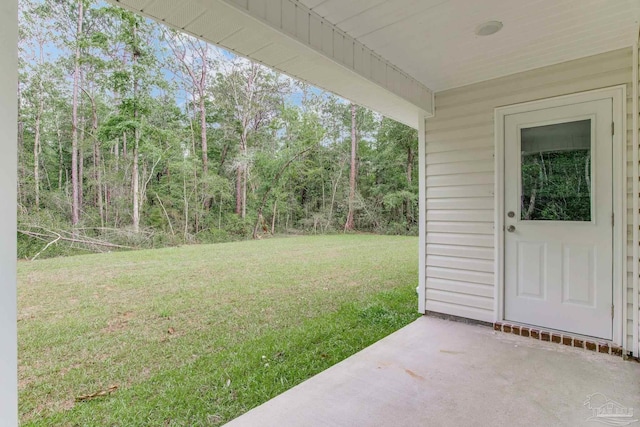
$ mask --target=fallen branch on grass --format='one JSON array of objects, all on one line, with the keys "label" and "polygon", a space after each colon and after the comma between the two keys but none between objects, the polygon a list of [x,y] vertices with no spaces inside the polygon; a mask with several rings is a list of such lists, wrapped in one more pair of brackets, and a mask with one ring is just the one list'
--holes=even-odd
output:
[{"label": "fallen branch on grass", "polygon": [[48,247],[62,239],[62,237],[60,234],[56,233],[54,233],[57,237],[53,240],[47,243],[32,259],[32,261],[36,259],[41,253],[45,251]]},{"label": "fallen branch on grass", "polygon": [[107,390],[103,390],[98,392],[86,395],[80,396],[75,398],[75,401],[78,402],[86,401],[100,397],[106,396],[112,393],[118,389],[118,385],[111,385]]},{"label": "fallen branch on grass", "polygon": [[65,241],[80,244],[87,246],[95,246],[119,249],[133,249],[133,247],[115,244],[86,236],[74,236],[71,232],[63,231],[57,232],[38,226],[31,226],[29,227],[34,228],[44,231],[42,232],[37,232],[28,230],[18,229],[18,232],[27,236],[46,241],[49,240],[48,243],[30,260],[34,260],[42,253],[53,244],[59,241]]}]

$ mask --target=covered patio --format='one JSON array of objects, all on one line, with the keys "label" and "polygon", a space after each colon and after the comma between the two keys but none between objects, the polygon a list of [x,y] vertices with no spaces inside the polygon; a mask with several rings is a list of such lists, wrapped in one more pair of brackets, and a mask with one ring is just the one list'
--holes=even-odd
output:
[{"label": "covered patio", "polygon": [[[456,426],[570,426],[587,425],[596,410],[609,401],[637,411],[640,400],[640,364],[615,357],[494,331],[489,327],[425,316],[364,350],[228,423],[228,427],[275,426],[281,427],[292,426]],[[605,412],[596,420],[607,423],[613,419],[630,423],[639,418],[638,414],[628,417],[608,417]]]}]

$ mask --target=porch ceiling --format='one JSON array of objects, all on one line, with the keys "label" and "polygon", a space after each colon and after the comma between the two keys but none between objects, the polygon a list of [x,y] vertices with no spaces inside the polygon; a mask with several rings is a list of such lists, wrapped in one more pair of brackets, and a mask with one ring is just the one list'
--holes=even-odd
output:
[{"label": "porch ceiling", "polygon": [[[609,51],[632,45],[638,35],[638,19],[640,12],[640,1],[635,0],[421,0],[299,0],[309,8],[331,22],[347,34],[387,59],[433,90],[439,91]],[[476,36],[474,31],[477,26],[491,20],[501,21],[504,25],[501,31],[491,36]]]}]

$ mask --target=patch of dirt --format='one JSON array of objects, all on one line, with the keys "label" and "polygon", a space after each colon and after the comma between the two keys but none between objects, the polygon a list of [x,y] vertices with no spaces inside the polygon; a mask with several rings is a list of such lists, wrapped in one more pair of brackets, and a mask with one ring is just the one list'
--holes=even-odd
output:
[{"label": "patch of dirt", "polygon": [[144,367],[141,374],[141,378],[143,379],[147,379],[150,377],[151,373],[151,369],[148,367]]},{"label": "patch of dirt", "polygon": [[207,416],[207,420],[209,423],[214,424],[222,422],[223,418],[221,415],[215,414],[208,414]]},{"label": "patch of dirt", "polygon": [[34,409],[26,413],[21,416],[21,421],[26,422],[37,419],[41,417],[49,415],[49,413],[71,410],[75,405],[74,399],[68,399],[63,401],[57,402],[47,402],[38,404]]},{"label": "patch of dirt", "polygon": [[64,410],[65,411],[70,410],[75,406],[75,402],[72,398],[71,400],[67,400],[63,401],[60,405],[60,409]]},{"label": "patch of dirt", "polygon": [[79,363],[75,363],[69,366],[62,367],[59,372],[60,376],[64,377],[65,375],[73,369],[79,368],[83,366],[83,365]]},{"label": "patch of dirt", "polygon": [[36,317],[35,314],[42,309],[40,305],[35,305],[37,306],[19,307],[19,312],[17,318],[17,322],[23,321],[28,319],[32,319]]},{"label": "patch of dirt", "polygon": [[20,368],[19,371],[18,390],[22,390],[32,383],[35,382],[36,378],[32,377],[24,377],[22,373],[20,373]]},{"label": "patch of dirt", "polygon": [[101,329],[101,333],[111,333],[119,331],[124,329],[127,327],[128,323],[134,316],[133,312],[128,311],[122,314],[108,323],[107,327]]},{"label": "patch of dirt", "polygon": [[165,334],[159,341],[162,342],[166,342],[170,340],[174,339],[184,334],[180,332],[175,330],[175,328],[171,326],[166,329]]}]

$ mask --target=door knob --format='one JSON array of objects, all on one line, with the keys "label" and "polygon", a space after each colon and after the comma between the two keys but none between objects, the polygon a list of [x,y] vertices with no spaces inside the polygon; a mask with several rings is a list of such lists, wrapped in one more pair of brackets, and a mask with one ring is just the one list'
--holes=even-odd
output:
[{"label": "door knob", "polygon": [[514,225],[510,225],[507,227],[507,231],[510,232],[514,232],[516,228],[515,227]]}]

